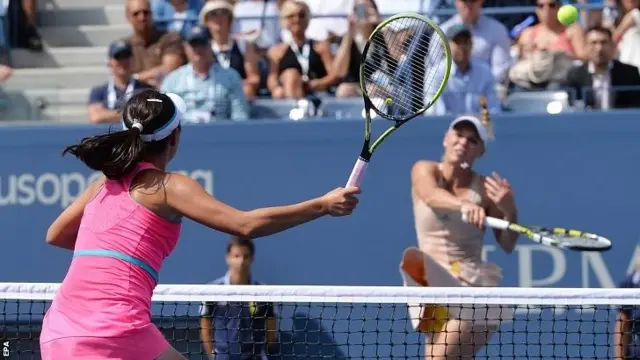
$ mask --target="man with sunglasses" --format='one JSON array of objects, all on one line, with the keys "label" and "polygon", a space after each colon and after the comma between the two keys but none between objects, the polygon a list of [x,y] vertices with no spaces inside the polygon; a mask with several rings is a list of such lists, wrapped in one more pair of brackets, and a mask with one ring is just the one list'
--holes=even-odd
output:
[{"label": "man with sunglasses", "polygon": [[507,78],[507,74],[511,65],[510,47],[511,43],[507,29],[503,24],[491,17],[482,15],[481,10],[484,4],[485,0],[455,0],[455,6],[458,13],[441,25],[442,30],[446,33],[451,27],[462,24],[471,30],[473,40],[472,57],[478,60],[485,61],[491,66],[492,72],[497,82],[502,83]]},{"label": "man with sunglasses", "polygon": [[132,65],[132,51],[130,43],[123,40],[117,40],[110,45],[108,53],[109,61],[108,65],[110,69],[111,75],[109,81],[103,84],[93,87],[90,92],[88,109],[89,121],[95,124],[113,122],[121,120],[120,105],[130,97],[135,90],[146,88],[151,88],[151,85],[133,78]]},{"label": "man with sunglasses", "polygon": [[168,32],[161,31],[155,27],[152,17],[151,7],[148,0],[126,0],[126,16],[128,21],[132,26],[134,33],[126,39],[131,43],[133,58],[133,69],[136,79],[146,82],[156,87],[160,84],[162,79],[165,75],[181,66],[185,63],[185,58],[179,35],[178,33]]}]

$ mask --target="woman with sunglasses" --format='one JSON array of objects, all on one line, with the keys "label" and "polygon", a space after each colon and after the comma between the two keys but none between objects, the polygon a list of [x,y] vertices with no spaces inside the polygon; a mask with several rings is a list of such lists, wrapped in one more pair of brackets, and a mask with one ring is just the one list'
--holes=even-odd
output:
[{"label": "woman with sunglasses", "polygon": [[560,23],[557,17],[560,4],[558,0],[537,0],[536,7],[536,13],[539,23],[524,30],[519,38],[520,50],[520,56],[527,56],[535,52],[541,51],[546,52],[563,52],[570,57],[576,59],[587,59],[587,51],[585,39],[585,34],[581,26],[577,24],[566,26]]},{"label": "woman with sunglasses", "polygon": [[328,41],[315,41],[308,39],[305,34],[312,16],[309,7],[305,2],[296,0],[287,0],[280,6],[280,15],[282,26],[285,30],[284,42],[270,48],[267,55],[270,63],[267,84],[273,98],[279,99],[284,98],[299,99],[308,94],[324,91],[337,83],[337,79],[332,68],[333,58]]}]

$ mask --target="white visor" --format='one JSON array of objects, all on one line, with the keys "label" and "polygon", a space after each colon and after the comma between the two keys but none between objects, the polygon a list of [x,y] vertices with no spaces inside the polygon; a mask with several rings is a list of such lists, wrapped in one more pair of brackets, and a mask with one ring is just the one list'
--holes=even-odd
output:
[{"label": "white visor", "polygon": [[[181,121],[186,110],[186,104],[182,98],[178,95],[173,93],[165,93],[172,101],[176,110],[172,118],[165,125],[160,128],[156,129],[153,134],[144,134],[140,135],[143,141],[147,142],[158,141],[163,139],[169,136],[181,123]],[[124,130],[129,130],[123,120],[122,124]]]},{"label": "white visor", "polygon": [[452,121],[449,127],[449,130],[453,129],[455,126],[461,122],[469,122],[473,124],[479,136],[485,145],[486,146],[489,140],[488,132],[486,128],[479,119],[473,116],[468,115],[464,115],[459,117]]}]

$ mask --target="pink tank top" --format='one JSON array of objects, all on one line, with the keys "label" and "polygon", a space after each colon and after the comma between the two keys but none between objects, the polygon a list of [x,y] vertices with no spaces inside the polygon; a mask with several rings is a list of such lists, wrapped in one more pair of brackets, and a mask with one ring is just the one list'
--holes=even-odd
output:
[{"label": "pink tank top", "polygon": [[150,164],[141,162],[131,174],[119,180],[108,180],[92,200],[86,205],[76,241],[74,256],[67,274],[46,316],[56,326],[48,328],[46,341],[62,337],[79,336],[118,337],[151,324],[151,297],[157,281],[154,277],[159,273],[164,260],[175,248],[181,229],[181,224],[167,221],[135,201],[130,195],[131,182],[140,171],[155,168]]},{"label": "pink tank top", "polygon": [[[546,50],[551,51],[563,51],[570,55],[575,55],[575,50],[569,38],[565,29],[562,33],[558,34],[557,38],[553,41],[546,44]],[[537,25],[531,27],[530,36],[528,41],[535,43],[535,38],[540,34],[541,25]]]}]

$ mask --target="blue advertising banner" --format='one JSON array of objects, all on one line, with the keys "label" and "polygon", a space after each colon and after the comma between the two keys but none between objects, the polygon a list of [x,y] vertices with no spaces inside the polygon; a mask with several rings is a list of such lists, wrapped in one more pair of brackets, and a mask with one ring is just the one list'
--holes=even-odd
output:
[{"label": "blue advertising banner", "polygon": [[[541,246],[522,238],[513,254],[504,254],[488,231],[484,248],[485,258],[503,267],[505,276],[502,286],[541,287],[614,287],[634,262],[638,237],[636,205],[640,195],[637,184],[640,172],[636,164],[640,158],[640,123],[638,113],[581,113],[555,116],[504,115],[495,119],[496,140],[475,167],[482,173],[497,172],[508,179],[514,188],[522,222],[526,224],[573,227],[603,234],[613,240],[613,248],[605,253],[568,252]],[[441,156],[442,138],[450,118],[427,118],[412,121],[385,141],[374,156],[365,178],[359,208],[350,218],[327,218],[257,241],[256,277],[269,284],[356,285],[401,285],[398,265],[403,249],[416,244],[410,196],[410,168],[417,159],[437,159]],[[345,183],[361,147],[363,123],[355,120],[317,121],[300,122],[263,122],[185,126],[179,155],[170,166],[172,170],[183,171],[199,181],[220,200],[243,209],[296,202],[319,195]],[[0,135],[0,224],[3,229],[0,268],[0,281],[21,282],[61,282],[71,259],[71,252],[47,246],[44,239],[48,225],[96,175],[71,156],[60,157],[63,147],[99,130],[91,126],[4,128]],[[180,242],[175,252],[166,262],[161,274],[161,283],[207,283],[225,272],[224,257],[227,236],[186,220]],[[381,129],[389,124],[374,120],[374,128]]]}]

